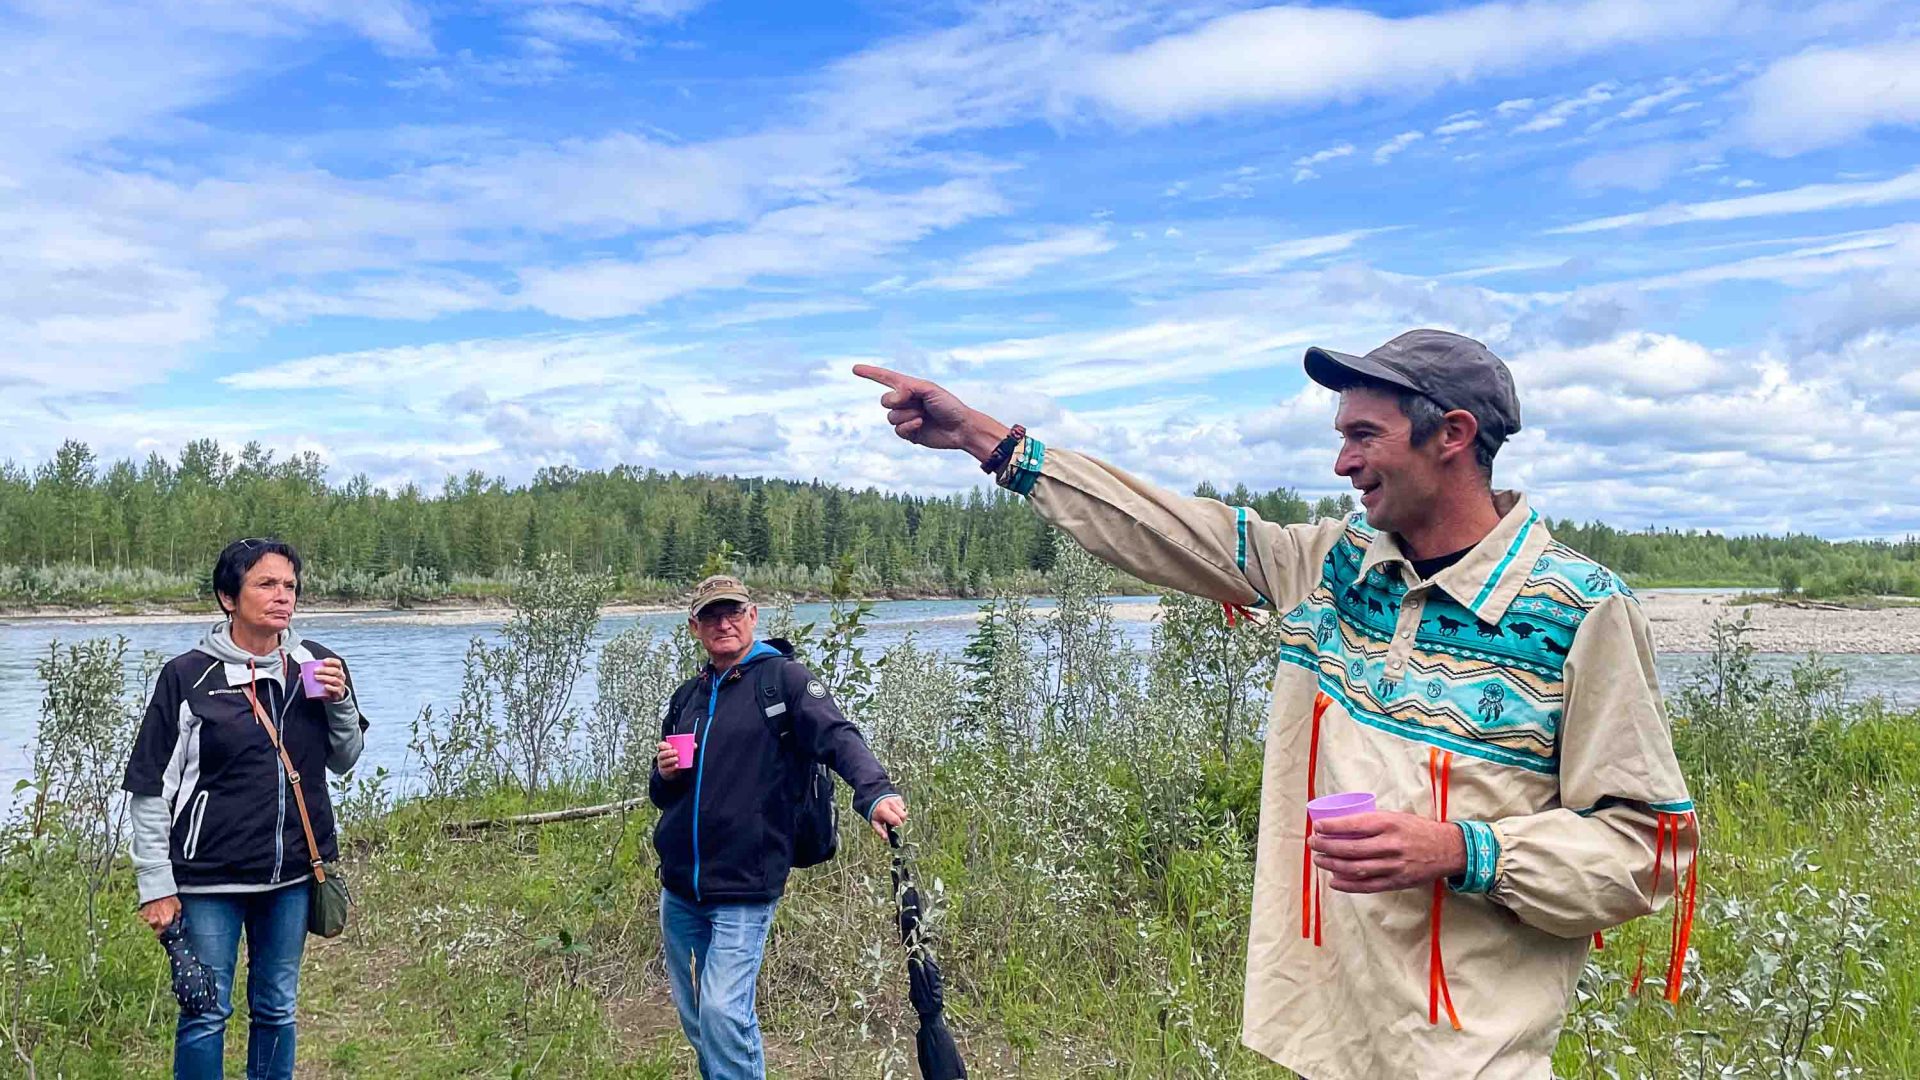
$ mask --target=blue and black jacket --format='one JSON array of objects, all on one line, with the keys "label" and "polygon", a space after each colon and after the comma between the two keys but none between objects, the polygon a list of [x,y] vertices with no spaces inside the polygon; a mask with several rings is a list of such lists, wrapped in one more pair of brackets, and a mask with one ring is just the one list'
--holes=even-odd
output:
[{"label": "blue and black jacket", "polygon": [[[696,736],[695,763],[670,780],[653,770],[648,794],[662,812],[653,834],[663,887],[692,902],[764,902],[780,898],[791,870],[796,814],[815,761],[836,771],[852,788],[854,809],[865,819],[880,800],[897,793],[856,726],[845,718],[822,683],[795,661],[787,641],[756,642],[741,662],[720,673],[710,664],[676,692],[663,720],[662,734],[691,733]],[[787,715],[769,718],[756,698],[758,665],[775,665]]]}]

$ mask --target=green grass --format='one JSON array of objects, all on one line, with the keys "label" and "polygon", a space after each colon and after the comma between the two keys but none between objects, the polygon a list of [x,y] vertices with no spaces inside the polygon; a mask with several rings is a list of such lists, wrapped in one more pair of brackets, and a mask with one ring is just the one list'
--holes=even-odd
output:
[{"label": "green grass", "polygon": [[[648,813],[458,839],[442,832],[442,821],[548,807],[602,793],[580,792],[531,800],[507,793],[440,804],[413,802],[353,830],[357,845],[347,865],[359,905],[343,939],[311,942],[302,991],[302,1075],[680,1077],[690,1070],[659,971]],[[1135,864],[1126,844],[1115,859],[1116,891],[1147,896],[1144,907],[1091,903],[1057,933],[1033,928],[1061,913],[1039,909],[1022,871],[1001,861],[999,823],[946,820],[935,802],[917,826],[922,881],[940,880],[950,903],[943,914],[954,1026],[985,1075],[1082,1076],[1089,1060],[1110,1076],[1203,1076],[1201,1046],[1224,1054],[1221,1076],[1284,1076],[1234,1043],[1251,866],[1246,831],[1224,815],[1257,799],[1257,760],[1249,753],[1235,766],[1208,766],[1208,825],[1161,870]],[[1805,879],[1825,891],[1847,883],[1870,891],[1872,909],[1890,928],[1874,944],[1886,972],[1866,1017],[1833,1024],[1823,1036],[1873,1076],[1920,1076],[1920,933],[1920,873],[1910,841],[1920,817],[1920,716],[1871,716],[1852,725],[1837,748],[1847,767],[1880,779],[1873,802],[1788,795],[1761,778],[1703,792],[1708,845],[1700,869],[1706,896],[1760,896],[1781,877],[1780,861],[1797,850],[1816,853]],[[762,998],[771,1059],[778,1076],[876,1076],[885,1046],[909,1046],[912,1028],[890,942],[884,856],[874,837],[850,834],[847,854],[826,869],[800,874],[777,923]],[[102,908],[115,914],[96,976],[80,977],[85,946],[72,919],[37,922],[36,940],[62,974],[30,984],[43,1075],[104,1077],[164,1072],[173,1022],[161,953],[131,916],[130,873],[113,877]],[[1654,1055],[1700,1019],[1691,1000],[1674,1013],[1651,992],[1626,1016],[1624,1040]],[[1664,958],[1666,921],[1662,915],[1614,933],[1596,963],[1624,980],[1643,942],[1656,969]],[[1709,987],[1752,960],[1703,912],[1695,940]],[[43,917],[80,906],[70,875],[39,885]],[[1582,1075],[1583,1047],[1570,1033],[1555,1061],[1559,1075]],[[875,949],[871,976],[859,954]]]},{"label": "green grass", "polygon": [[[1237,1045],[1261,764],[1250,743],[1180,770],[1159,763],[1191,758],[1212,712],[1176,708],[1156,666],[1147,698],[1093,698],[1096,719],[1029,737],[972,737],[952,724],[965,686],[988,697],[967,707],[970,724],[1055,722],[1063,697],[1038,714],[996,711],[1026,701],[1019,653],[998,651],[981,668],[1003,682],[987,686],[907,645],[892,649],[860,714],[911,803],[919,882],[933,908],[952,1024],[976,1076],[1277,1079],[1287,1073]],[[1651,985],[1630,1000],[1626,986],[1644,947],[1650,971],[1665,968],[1667,913],[1616,930],[1589,967],[1554,1063],[1560,1077],[1839,1076],[1838,1061],[1874,1077],[1920,1076],[1920,713],[1840,702],[1833,672],[1808,664],[1784,681],[1760,676],[1738,625],[1721,633],[1709,683],[1681,689],[1671,700],[1676,746],[1705,823],[1695,969],[1677,1010]],[[451,835],[445,823],[604,800],[625,792],[589,785],[525,795],[504,787],[384,808],[345,800],[346,869],[359,903],[341,940],[311,943],[301,998],[302,1076],[678,1077],[692,1074],[660,966],[651,810],[530,829]],[[24,1043],[44,1078],[164,1074],[173,1023],[163,955],[133,914],[132,876],[122,859],[105,879],[97,941],[90,936],[79,817],[58,828],[0,827],[0,1062]],[[774,928],[760,993],[771,1075],[790,1078],[907,1076],[914,1027],[894,925],[885,846],[853,820],[839,860],[795,876]],[[1137,672],[1103,669],[1097,620],[1066,623],[1085,676],[1117,695],[1138,692]],[[1226,634],[1197,601],[1173,601],[1163,631]],[[1150,664],[1187,663],[1177,651],[1154,654]],[[835,663],[822,677],[852,677]]]}]

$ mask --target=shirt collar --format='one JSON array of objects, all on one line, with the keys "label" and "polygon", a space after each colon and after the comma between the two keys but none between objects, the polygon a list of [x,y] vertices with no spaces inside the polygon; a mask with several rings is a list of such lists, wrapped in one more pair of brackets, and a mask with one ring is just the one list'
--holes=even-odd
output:
[{"label": "shirt collar", "polygon": [[[1494,492],[1495,507],[1502,515],[1496,526],[1457,563],[1437,573],[1430,583],[1448,594],[1489,625],[1498,622],[1525,583],[1535,563],[1551,541],[1547,527],[1529,507],[1525,495],[1517,491],[1503,490]],[[1382,530],[1373,536],[1359,570],[1363,575],[1378,566],[1393,563],[1411,567],[1396,535]]]}]

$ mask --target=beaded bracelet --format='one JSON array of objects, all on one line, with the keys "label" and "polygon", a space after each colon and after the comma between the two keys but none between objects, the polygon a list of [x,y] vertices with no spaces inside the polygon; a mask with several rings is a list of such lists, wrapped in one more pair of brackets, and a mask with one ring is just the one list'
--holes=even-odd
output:
[{"label": "beaded bracelet", "polygon": [[1014,424],[1004,439],[999,443],[995,449],[981,464],[982,471],[991,474],[996,474],[1005,466],[1015,449],[1027,433],[1022,425]]}]

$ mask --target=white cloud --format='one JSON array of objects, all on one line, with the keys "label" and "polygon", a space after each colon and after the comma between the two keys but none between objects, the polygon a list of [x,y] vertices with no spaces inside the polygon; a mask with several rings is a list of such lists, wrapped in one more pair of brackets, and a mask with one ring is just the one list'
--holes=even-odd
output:
[{"label": "white cloud", "polygon": [[1378,165],[1385,165],[1393,157],[1424,137],[1424,133],[1417,131],[1406,131],[1395,136],[1375,149],[1371,159]]},{"label": "white cloud", "polygon": [[1560,64],[1615,48],[1650,42],[1666,43],[1716,31],[1737,6],[1730,0],[1675,4],[1646,0],[1579,0],[1571,3],[1534,0],[1526,4],[1488,3],[1396,19],[1344,8],[1285,5],[1228,14],[1125,53],[1105,57],[1087,68],[1083,90],[1106,107],[1141,121],[1164,122],[1249,106],[1297,107],[1392,93],[1423,93],[1448,85]]},{"label": "white cloud", "polygon": [[1485,121],[1477,119],[1464,119],[1442,124],[1434,129],[1433,134],[1439,137],[1451,137],[1481,129],[1487,126]]},{"label": "white cloud", "polygon": [[361,279],[341,289],[323,290],[304,285],[287,287],[242,297],[236,303],[276,323],[330,316],[347,316],[424,322],[449,314],[508,306],[500,291],[489,283],[461,275],[446,274],[434,275],[421,274]]},{"label": "white cloud", "polygon": [[694,461],[705,467],[732,470],[757,470],[784,466],[790,443],[779,417],[771,412],[741,413],[692,423],[685,419],[662,394],[640,406],[624,411],[619,419],[621,430],[632,438],[645,442],[662,454]]},{"label": "white cloud", "polygon": [[225,289],[202,273],[183,265],[169,251],[126,239],[95,214],[30,204],[11,208],[0,189],[0,279],[9,283],[0,293],[0,372],[10,384],[3,395],[23,404],[42,395],[61,395],[138,385],[162,379],[198,345],[213,337]]},{"label": "white cloud", "polygon": [[1237,425],[1240,439],[1246,446],[1269,446],[1292,451],[1325,451],[1335,445],[1331,429],[1333,416],[1337,408],[1337,395],[1315,383],[1306,382],[1297,393],[1273,405],[1254,409],[1242,414]]},{"label": "white cloud", "polygon": [[1504,100],[1495,106],[1495,112],[1502,117],[1510,116],[1515,113],[1527,111],[1533,107],[1536,99],[1530,97]]},{"label": "white cloud", "polygon": [[1355,149],[1350,143],[1342,143],[1324,150],[1295,159],[1293,163],[1296,167],[1305,167],[1319,164],[1353,154]]},{"label": "white cloud", "polygon": [[1692,92],[1692,86],[1684,82],[1680,82],[1653,93],[1642,96],[1636,99],[1616,115],[1616,119],[1627,121],[1643,118],[1660,105],[1684,96]]},{"label": "white cloud", "polygon": [[1831,241],[1778,254],[1754,257],[1727,263],[1714,264],[1638,281],[1643,289],[1689,288],[1729,281],[1760,281],[1800,287],[1839,276],[1878,271],[1891,267],[1920,265],[1920,225],[1901,225],[1842,237]]},{"label": "white cloud", "polygon": [[871,305],[860,300],[823,297],[814,299],[752,303],[714,315],[701,323],[704,327],[716,329],[764,322],[789,320],[836,314],[847,314],[871,310]]},{"label": "white cloud", "polygon": [[257,3],[139,4],[40,3],[20,6],[0,24],[0,54],[6,55],[6,93],[0,96],[0,145],[6,146],[9,172],[128,135],[151,135],[166,128],[175,116],[226,94],[240,77],[266,69],[271,62],[260,47],[322,29],[346,27],[393,55],[425,54],[433,50],[425,14],[407,0],[341,0],[336,4],[305,0],[261,0]]},{"label": "white cloud", "polygon": [[1105,253],[1116,247],[1105,226],[1060,228],[1039,239],[1020,243],[987,247],[964,256],[952,269],[918,283],[910,288],[958,291],[985,289],[1002,285],[1027,277],[1039,269],[1074,259]]},{"label": "white cloud", "polygon": [[1846,142],[1879,125],[1920,125],[1920,37],[1849,48],[1816,48],[1775,63],[1746,87],[1749,107],[1736,126],[1743,139],[1770,153],[1783,157]]},{"label": "white cloud", "polygon": [[1611,100],[1614,96],[1614,86],[1609,83],[1601,83],[1590,87],[1581,94],[1561,100],[1537,114],[1531,119],[1513,129],[1515,133],[1538,133],[1561,127],[1575,114]]},{"label": "white cloud", "polygon": [[1657,396],[1697,392],[1713,387],[1727,374],[1729,364],[1704,346],[1677,336],[1640,331],[1627,333],[1607,341],[1576,348],[1552,347],[1524,351],[1515,362],[1515,378],[1523,390],[1576,386],[1602,391]]},{"label": "white cloud", "polygon": [[1319,176],[1314,166],[1354,154],[1355,149],[1351,143],[1343,143],[1308,155],[1304,155],[1294,160],[1293,165],[1295,167],[1294,182],[1299,183]]},{"label": "white cloud", "polygon": [[1260,248],[1250,260],[1226,269],[1227,274],[1267,274],[1312,259],[1349,250],[1366,237],[1392,230],[1388,228],[1371,228],[1295,239]]},{"label": "white cloud", "polygon": [[574,44],[613,45],[631,44],[635,38],[627,29],[611,19],[589,12],[567,7],[542,7],[527,13],[521,20],[522,26],[543,39]]},{"label": "white cloud", "polygon": [[915,242],[930,232],[1005,210],[1005,204],[989,186],[978,181],[958,180],[897,196],[853,189],[831,202],[782,208],[764,215],[743,231],[677,238],[653,246],[641,261],[608,260],[521,271],[520,303],[567,319],[600,319],[640,313],[665,300],[703,290],[741,286],[763,278],[810,277],[869,265],[876,257]]},{"label": "white cloud", "polygon": [[683,354],[686,347],[658,345],[638,331],[610,333],[541,334],[509,339],[472,339],[313,356],[222,376],[219,384],[238,391],[273,391],[299,389],[335,389],[361,394],[384,390],[402,394],[416,391],[437,398],[455,388],[474,387],[495,399],[561,390],[600,387],[637,368],[659,369],[661,361]]},{"label": "white cloud", "polygon": [[1671,205],[1654,210],[1602,217],[1546,231],[1553,234],[1573,234],[1642,227],[1656,227],[1699,222],[1721,222],[1741,219],[1885,205],[1920,199],[1920,167],[1898,176],[1882,181],[1814,184],[1787,190],[1721,200]]},{"label": "white cloud", "polygon": [[1668,142],[1653,142],[1635,145],[1595,155],[1576,164],[1569,172],[1568,177],[1576,187],[1588,191],[1622,188],[1645,192],[1657,190],[1665,184],[1677,169],[1697,155],[1698,147]]}]

